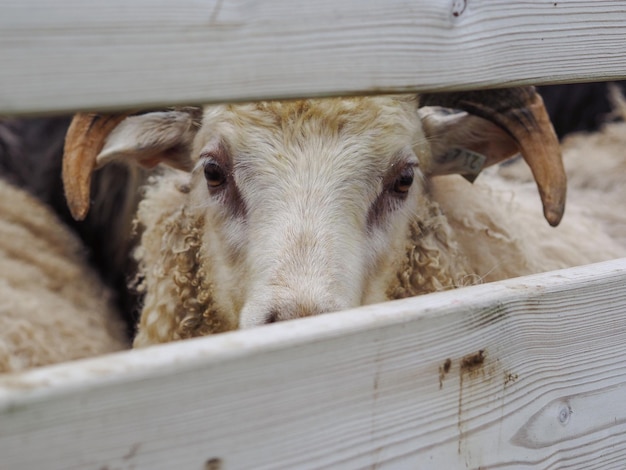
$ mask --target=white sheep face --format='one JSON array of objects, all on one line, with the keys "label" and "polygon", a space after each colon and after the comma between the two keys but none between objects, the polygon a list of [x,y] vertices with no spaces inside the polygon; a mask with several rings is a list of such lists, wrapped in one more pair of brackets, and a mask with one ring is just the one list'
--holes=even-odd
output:
[{"label": "white sheep face", "polygon": [[240,328],[343,309],[385,299],[386,279],[396,256],[403,255],[407,222],[419,203],[422,177],[414,148],[424,141],[414,99],[381,97],[365,99],[317,100],[207,107],[191,153],[195,163],[191,173],[190,210],[203,211],[206,219],[202,258],[211,264],[218,303],[239,313]]}]

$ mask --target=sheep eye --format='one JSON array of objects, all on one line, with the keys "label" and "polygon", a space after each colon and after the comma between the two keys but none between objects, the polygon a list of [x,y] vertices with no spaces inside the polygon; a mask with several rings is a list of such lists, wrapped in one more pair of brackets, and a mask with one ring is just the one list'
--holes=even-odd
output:
[{"label": "sheep eye", "polygon": [[412,166],[408,166],[401,172],[395,181],[393,187],[393,191],[401,195],[407,194],[414,180],[414,171]]},{"label": "sheep eye", "polygon": [[215,162],[210,161],[204,164],[204,173],[207,184],[210,188],[217,188],[223,185],[226,181],[226,175],[223,169]]}]

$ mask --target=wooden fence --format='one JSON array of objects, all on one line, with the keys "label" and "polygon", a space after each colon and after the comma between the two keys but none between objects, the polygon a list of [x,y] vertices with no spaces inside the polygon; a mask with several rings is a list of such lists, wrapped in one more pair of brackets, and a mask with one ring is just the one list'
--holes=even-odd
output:
[{"label": "wooden fence", "polygon": [[[0,377],[0,469],[75,469],[400,468],[431,469],[482,468],[626,468],[626,259],[435,294],[215,336],[122,353]],[[394,0],[253,1],[249,0],[108,0],[104,2],[23,0],[0,3],[0,114],[44,113],[85,109],[116,109],[170,104],[359,93],[453,89],[626,77],[626,1]]]}]

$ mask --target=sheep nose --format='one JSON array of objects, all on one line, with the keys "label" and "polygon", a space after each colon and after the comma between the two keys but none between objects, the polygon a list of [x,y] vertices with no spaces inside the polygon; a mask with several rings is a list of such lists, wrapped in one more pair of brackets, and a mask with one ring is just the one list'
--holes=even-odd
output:
[{"label": "sheep nose", "polygon": [[345,308],[337,303],[334,302],[330,303],[295,303],[279,306],[272,307],[265,317],[265,323],[267,324],[287,320],[322,314],[341,310]]},{"label": "sheep nose", "polygon": [[266,324],[273,323],[280,321],[280,315],[278,310],[276,309],[272,309],[267,316],[265,322]]}]

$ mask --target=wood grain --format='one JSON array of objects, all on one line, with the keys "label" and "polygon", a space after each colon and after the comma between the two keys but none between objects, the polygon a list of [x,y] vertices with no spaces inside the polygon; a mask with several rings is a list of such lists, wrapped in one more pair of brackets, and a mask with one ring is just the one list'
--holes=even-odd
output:
[{"label": "wood grain", "polygon": [[111,0],[87,3],[77,0],[9,0],[0,4],[0,113],[9,114],[108,109],[222,101],[364,93],[395,92],[471,88],[520,84],[626,78],[626,1],[606,0],[515,1],[505,0],[317,0],[176,0]]},{"label": "wood grain", "polygon": [[383,304],[119,354],[0,377],[0,455],[2,468],[93,469],[383,468],[482,469],[558,468],[593,469],[622,468],[626,458],[626,263],[623,259]]}]

